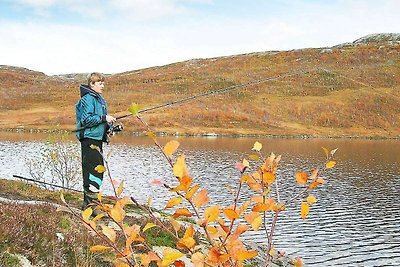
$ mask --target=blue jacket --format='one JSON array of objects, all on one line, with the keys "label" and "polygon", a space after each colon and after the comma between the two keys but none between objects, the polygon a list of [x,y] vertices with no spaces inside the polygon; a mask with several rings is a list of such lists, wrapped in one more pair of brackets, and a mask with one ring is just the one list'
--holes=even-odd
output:
[{"label": "blue jacket", "polygon": [[88,138],[108,142],[108,137],[106,133],[110,126],[112,125],[106,122],[106,116],[108,111],[108,107],[106,102],[102,95],[96,92],[86,85],[80,85],[80,99],[76,105],[76,128],[85,127],[89,127],[76,133],[76,137],[80,140],[84,138]]}]

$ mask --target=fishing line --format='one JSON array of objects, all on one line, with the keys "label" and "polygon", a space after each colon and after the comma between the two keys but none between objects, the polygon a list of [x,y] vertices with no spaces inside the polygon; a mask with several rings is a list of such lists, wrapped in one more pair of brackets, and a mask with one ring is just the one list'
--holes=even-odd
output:
[{"label": "fishing line", "polygon": [[[219,94],[239,89],[246,87],[252,86],[270,81],[302,74],[314,71],[319,69],[311,69],[309,70],[295,71],[265,78],[251,81],[246,83],[231,86],[215,90],[208,91],[195,95],[185,98],[169,102],[152,107],[146,108],[138,111],[138,114],[143,113],[161,108],[166,107],[177,104],[179,104],[194,100],[198,98],[216,94]],[[88,127],[82,127],[72,130],[72,132],[76,132],[81,131],[87,128],[93,127],[100,124],[98,124]],[[116,117],[116,121],[117,120],[128,117],[135,114],[130,113]],[[101,124],[105,122],[99,123]]]}]

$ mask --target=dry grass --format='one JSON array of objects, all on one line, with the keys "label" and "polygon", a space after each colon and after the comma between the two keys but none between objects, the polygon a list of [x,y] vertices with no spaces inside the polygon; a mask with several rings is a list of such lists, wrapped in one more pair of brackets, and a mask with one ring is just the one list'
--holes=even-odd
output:
[{"label": "dry grass", "polygon": [[[211,96],[147,113],[144,117],[155,131],[197,133],[212,132],[232,134],[237,133],[287,135],[375,136],[394,137],[400,136],[400,44],[370,44],[332,49],[332,53],[322,54],[319,49],[310,49],[268,53],[258,53],[218,58],[193,60],[152,68],[112,75],[107,80],[107,86],[104,94],[110,106],[110,113],[118,115],[124,114],[132,102],[138,103],[144,108],[187,97],[203,92],[222,88],[297,70],[315,69],[305,74],[272,81],[220,95]],[[24,70],[8,70],[0,69],[0,128],[74,129],[74,106],[79,96],[78,86],[81,81],[63,80]],[[124,120],[125,129],[132,131],[141,131],[140,125],[131,118]]]}]

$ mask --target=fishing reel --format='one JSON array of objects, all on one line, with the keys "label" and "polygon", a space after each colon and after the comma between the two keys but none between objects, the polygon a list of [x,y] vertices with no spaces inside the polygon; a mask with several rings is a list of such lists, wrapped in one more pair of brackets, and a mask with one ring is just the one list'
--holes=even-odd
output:
[{"label": "fishing reel", "polygon": [[121,132],[123,130],[123,126],[121,125],[113,125],[107,130],[107,134],[110,136],[112,136],[117,132]]},{"label": "fishing reel", "polygon": [[123,126],[121,125],[114,125],[116,126],[112,126],[111,129],[112,132],[119,132],[123,130]]}]

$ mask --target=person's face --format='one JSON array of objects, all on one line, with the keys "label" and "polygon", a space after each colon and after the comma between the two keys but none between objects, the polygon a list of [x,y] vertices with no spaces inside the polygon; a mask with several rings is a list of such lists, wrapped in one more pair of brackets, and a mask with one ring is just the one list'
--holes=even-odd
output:
[{"label": "person's face", "polygon": [[103,81],[99,81],[97,82],[91,83],[91,86],[94,91],[98,93],[102,93],[102,91],[104,87],[104,83]]}]

